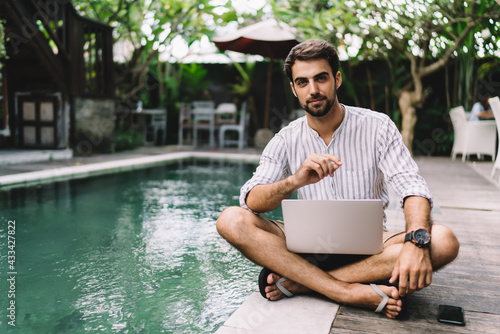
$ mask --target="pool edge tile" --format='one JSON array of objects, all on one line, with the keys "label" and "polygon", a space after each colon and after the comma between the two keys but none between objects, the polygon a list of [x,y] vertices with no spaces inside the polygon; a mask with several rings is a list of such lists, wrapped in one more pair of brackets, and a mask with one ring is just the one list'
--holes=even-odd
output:
[{"label": "pool edge tile", "polygon": [[263,298],[259,292],[253,292],[245,301],[218,330],[216,334],[241,333],[280,333],[313,333],[318,334],[325,333],[329,333],[333,322],[339,308],[339,305],[322,297],[310,295],[302,295],[291,298],[286,298],[275,302],[271,302]]},{"label": "pool edge tile", "polygon": [[75,179],[101,175],[151,167],[171,161],[193,158],[202,158],[232,160],[257,162],[260,156],[255,154],[237,153],[205,152],[186,151],[144,156],[124,159],[120,159],[83,165],[63,167],[57,167],[51,169],[0,176],[0,188],[11,187],[19,187],[59,181],[71,179]]}]

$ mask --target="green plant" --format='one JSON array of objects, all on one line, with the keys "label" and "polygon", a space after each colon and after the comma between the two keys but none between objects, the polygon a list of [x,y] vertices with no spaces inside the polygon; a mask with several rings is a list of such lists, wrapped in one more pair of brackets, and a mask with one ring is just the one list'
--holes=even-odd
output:
[{"label": "green plant", "polygon": [[201,93],[210,83],[206,78],[207,74],[207,70],[203,68],[203,65],[195,63],[189,64],[180,64],[181,72],[181,89],[184,94],[183,98],[187,99],[186,102],[196,99],[200,98]]},{"label": "green plant", "polygon": [[233,7],[231,1],[195,0],[157,0],[153,1],[149,0],[75,0],[71,2],[81,15],[113,26],[113,37],[116,44],[122,43],[132,50],[121,53],[121,64],[115,63],[115,79],[117,94],[117,98],[121,104],[131,106],[137,102],[143,92],[148,89],[147,82],[147,75],[158,55],[172,47],[172,41],[177,38],[181,38],[189,44],[199,40],[204,34],[210,38],[215,32],[214,22],[219,26],[224,26],[228,22],[236,20],[236,11]]},{"label": "green plant", "polygon": [[256,63],[246,62],[245,67],[235,61],[233,64],[241,76],[239,82],[234,84],[230,84],[231,91],[237,98],[241,102],[248,100],[250,103],[250,110],[255,127],[259,127],[258,116],[255,104],[255,99],[253,85],[255,69]]},{"label": "green plant", "polygon": [[453,130],[449,128],[448,118],[443,115],[443,110],[444,100],[437,98],[432,98],[426,103],[425,107],[426,113],[419,113],[419,120],[415,127],[415,136],[413,144],[413,150],[415,155],[440,156],[448,156],[450,155],[453,142]]},{"label": "green plant", "polygon": [[132,128],[128,129],[124,129],[123,124],[121,124],[114,130],[114,140],[112,148],[112,152],[117,152],[127,150],[135,149],[143,144],[143,134],[139,131]]},{"label": "green plant", "polygon": [[2,68],[3,65],[1,61],[2,59],[6,59],[7,57],[7,55],[5,45],[5,30],[4,25],[5,21],[4,20],[0,20],[0,70],[1,72]]}]

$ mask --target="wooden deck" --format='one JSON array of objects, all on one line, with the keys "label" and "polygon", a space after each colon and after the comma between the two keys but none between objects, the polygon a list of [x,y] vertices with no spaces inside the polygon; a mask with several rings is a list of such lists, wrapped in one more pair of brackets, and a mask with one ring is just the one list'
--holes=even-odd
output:
[{"label": "wooden deck", "polygon": [[[427,181],[436,201],[435,212],[433,216],[435,223],[445,224],[454,231],[461,244],[459,256],[454,262],[434,274],[432,286],[407,297],[407,310],[400,320],[391,320],[372,312],[350,307],[341,306],[333,323],[330,333],[499,333],[500,323],[500,187],[479,174],[476,169],[481,162],[476,164],[453,161],[449,158],[433,158],[417,159],[422,174]],[[466,327],[439,323],[436,318],[439,303],[464,307]],[[398,211],[388,211],[389,228],[402,228],[404,224],[402,213]],[[485,168],[487,173],[492,169]]]}]

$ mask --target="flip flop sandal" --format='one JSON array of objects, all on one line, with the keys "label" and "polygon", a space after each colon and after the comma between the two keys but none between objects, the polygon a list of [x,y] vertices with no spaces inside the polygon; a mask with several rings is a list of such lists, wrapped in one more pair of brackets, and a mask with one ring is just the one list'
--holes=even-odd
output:
[{"label": "flip flop sandal", "polygon": [[[403,297],[399,297],[402,303],[401,309],[402,307],[402,309],[396,317],[396,319],[405,319],[407,316],[407,296]],[[399,280],[397,280],[393,283],[390,283],[388,279],[376,282],[376,284],[390,286],[395,287],[399,290]]]},{"label": "flip flop sandal", "polygon": [[[267,299],[265,289],[268,286],[273,284],[271,284],[267,283],[267,277],[273,272],[267,268],[264,267],[260,273],[258,278],[259,290],[262,296],[263,297]],[[285,277],[281,277],[275,284],[280,291],[286,296],[288,297],[292,297],[295,295],[289,291],[285,288],[283,287],[281,283],[287,280]]]},{"label": "flip flop sandal", "polygon": [[374,290],[376,293],[380,295],[383,299],[375,310],[376,313],[378,313],[382,312],[384,308],[387,304],[389,300],[389,296],[388,296],[378,288],[378,286],[374,284],[370,284],[370,285]]}]

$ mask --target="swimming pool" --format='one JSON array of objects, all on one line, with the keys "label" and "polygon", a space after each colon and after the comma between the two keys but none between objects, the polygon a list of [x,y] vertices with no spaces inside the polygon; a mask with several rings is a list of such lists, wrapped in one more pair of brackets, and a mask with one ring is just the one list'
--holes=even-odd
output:
[{"label": "swimming pool", "polygon": [[[238,204],[239,187],[253,174],[256,165],[231,161],[188,159],[153,168],[98,177],[53,183],[25,188],[0,191],[0,292],[0,332],[4,332],[11,327],[7,316],[10,299],[15,301],[15,324],[20,333],[76,333],[93,332],[116,333],[203,333],[215,331],[246,298],[256,286],[259,268],[243,257],[217,234],[214,222],[225,207]],[[12,287],[7,280],[8,265],[8,222],[15,220],[15,298],[7,298],[7,291]],[[276,211],[270,215],[278,219],[280,214]]]}]

